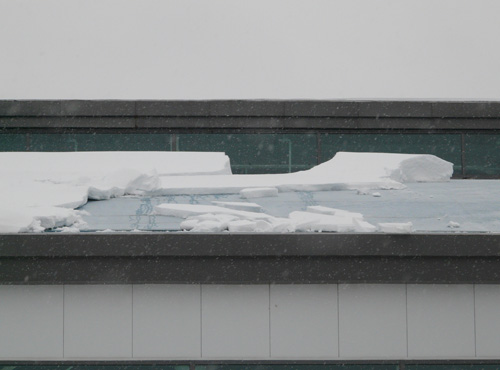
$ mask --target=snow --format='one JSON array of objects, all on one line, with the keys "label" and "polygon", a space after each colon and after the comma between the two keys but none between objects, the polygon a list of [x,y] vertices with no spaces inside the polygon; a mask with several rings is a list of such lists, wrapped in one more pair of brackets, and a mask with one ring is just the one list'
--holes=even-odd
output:
[{"label": "snow", "polygon": [[300,191],[318,191],[370,189],[405,189],[404,183],[419,182],[434,182],[449,181],[453,172],[453,164],[432,155],[416,154],[358,153],[339,152],[332,159],[309,170],[286,174],[195,176],[162,177],[160,187],[156,194],[167,195],[192,194],[224,194],[239,193],[242,189],[272,187],[277,188],[279,192]]},{"label": "snow", "polygon": [[361,218],[364,216],[360,213],[356,213],[338,209],[328,207],[320,206],[308,206],[306,210],[307,210],[307,212],[329,215],[345,216],[355,218]]},{"label": "snow", "polygon": [[402,234],[411,233],[413,230],[413,224],[410,222],[406,223],[379,223],[378,225],[381,232],[388,233],[397,233]]},{"label": "snow", "polygon": [[27,152],[1,152],[0,160],[0,232],[34,232],[65,226],[72,226],[83,228],[84,224],[76,213],[72,210],[86,204],[89,199],[100,200],[131,194],[139,195],[152,192],[160,186],[162,176],[211,175],[231,175],[229,158],[223,153],[169,152],[68,152],[49,153]]},{"label": "snow", "polygon": [[207,231],[252,232],[271,232],[314,231],[319,232],[323,231],[334,232],[376,232],[376,227],[365,221],[362,214],[325,207],[308,207],[312,212],[295,211],[290,213],[288,218],[278,218],[267,214],[226,209],[224,207],[186,204],[162,204],[155,207],[155,212],[161,215],[187,218],[181,225],[181,229],[196,232]]},{"label": "snow", "polygon": [[[281,192],[361,189],[362,194],[371,190],[392,189],[403,189],[408,182],[448,181],[452,174],[452,164],[431,155],[340,152],[332,159],[309,170],[286,174],[246,175],[231,175],[229,158],[223,153],[169,152],[82,152],[60,153],[7,152],[0,155],[0,232],[35,232],[57,228],[61,231],[70,232],[86,228],[80,214],[74,210],[92,200],[101,200],[128,195],[149,196],[191,194],[241,194],[242,198],[275,197]],[[363,220],[363,215],[341,210],[313,208],[291,213],[288,218],[279,218],[263,213],[261,207],[253,203],[226,202],[214,205],[197,206],[182,204],[163,204],[155,207],[155,214],[186,218],[194,216],[198,219],[183,221],[183,229],[203,232],[227,230],[235,232],[245,230],[277,232],[300,230],[310,231],[367,232],[375,231],[375,227]]]},{"label": "snow", "polygon": [[45,179],[49,181],[60,180],[68,180],[72,181],[76,179],[95,175],[101,177],[117,169],[125,169],[145,173],[155,170],[159,176],[200,175],[231,175],[230,162],[228,156],[221,152],[115,152],[0,152],[0,172],[21,170],[26,173],[32,174],[39,180]]},{"label": "snow", "polygon": [[17,209],[2,208],[0,212],[0,231],[5,233],[26,232],[40,232],[49,229],[70,225],[81,229],[85,229],[85,223],[82,219],[80,212],[76,210],[58,207],[44,206],[39,207],[24,207]]},{"label": "snow", "polygon": [[257,198],[272,197],[277,197],[278,195],[278,189],[273,187],[258,187],[254,188],[246,188],[241,190],[240,193],[241,197],[245,199]]},{"label": "snow", "polygon": [[289,217],[292,221],[297,231],[312,231],[345,232],[372,232],[376,231],[376,227],[363,220],[363,216],[358,213],[353,213],[341,210],[336,210],[335,214],[325,214],[297,211],[290,213]]},{"label": "snow", "polygon": [[267,219],[272,218],[272,216],[262,213],[244,211],[236,210],[218,206],[206,205],[180,204],[160,204],[154,208],[155,213],[159,215],[187,218],[192,216],[196,216],[210,214],[215,215],[219,214],[236,216],[241,218],[254,220],[259,219]]},{"label": "snow", "polygon": [[247,211],[254,212],[261,212],[262,208],[259,204],[247,202],[232,202],[216,201],[212,201],[212,204],[222,207],[223,207],[231,209]]}]

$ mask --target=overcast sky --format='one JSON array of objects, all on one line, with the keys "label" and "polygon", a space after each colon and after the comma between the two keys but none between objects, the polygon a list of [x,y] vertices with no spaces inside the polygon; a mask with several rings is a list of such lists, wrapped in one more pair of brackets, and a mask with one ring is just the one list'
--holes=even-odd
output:
[{"label": "overcast sky", "polygon": [[445,99],[500,100],[500,0],[494,0],[214,0],[0,0],[0,99],[294,99]]}]

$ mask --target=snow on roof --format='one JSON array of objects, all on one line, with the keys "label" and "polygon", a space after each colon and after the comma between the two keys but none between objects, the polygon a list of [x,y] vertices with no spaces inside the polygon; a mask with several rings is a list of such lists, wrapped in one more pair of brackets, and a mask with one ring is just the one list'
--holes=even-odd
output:
[{"label": "snow on roof", "polygon": [[[260,175],[230,175],[229,159],[222,153],[155,152],[79,152],[75,153],[0,153],[0,205],[0,232],[35,232],[50,229],[74,232],[81,230],[143,230],[244,231],[285,232],[300,231],[373,232],[377,230],[389,230],[393,232],[408,232],[414,229],[407,222],[413,222],[415,231],[421,230],[417,215],[419,206],[402,207],[402,200],[410,200],[416,196],[412,186],[424,185],[443,186],[451,193],[456,181],[449,183],[452,173],[452,164],[431,155],[368,153],[339,153],[332,159],[309,170],[288,174]],[[248,189],[267,188],[267,192],[253,191],[262,195],[278,193],[278,197],[252,198],[252,207],[246,207],[240,192]],[[463,231],[467,224],[458,211],[456,219],[449,219],[449,215],[439,213],[446,225],[455,225],[446,231]],[[352,202],[332,202],[328,199],[345,199],[353,197]],[[394,205],[393,199],[398,199],[400,207],[387,207],[387,201]],[[380,212],[369,210],[377,199]],[[119,199],[87,203],[88,199],[100,200],[119,197]],[[211,203],[223,201],[233,206],[229,207]],[[417,184],[423,182],[448,182],[444,184]],[[403,224],[407,226],[390,225],[377,226],[380,224]],[[496,231],[495,227],[490,225],[488,231]],[[300,205],[292,199],[302,199]],[[150,219],[145,226],[144,218]]]}]

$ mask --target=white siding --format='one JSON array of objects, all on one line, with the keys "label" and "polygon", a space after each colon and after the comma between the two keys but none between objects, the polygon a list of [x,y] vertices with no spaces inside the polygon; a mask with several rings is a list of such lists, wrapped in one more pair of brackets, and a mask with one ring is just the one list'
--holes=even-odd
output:
[{"label": "white siding", "polygon": [[0,358],[47,358],[63,356],[63,286],[0,286]]},{"label": "white siding", "polygon": [[500,358],[500,285],[335,284],[317,285],[159,285],[0,286],[0,359],[146,359],[319,359],[427,359],[452,358],[483,359]]},{"label": "white siding", "polygon": [[100,358],[132,358],[132,285],[85,285],[81,286],[67,285],[65,289],[64,314],[64,351],[65,357]]},{"label": "white siding", "polygon": [[270,353],[269,344],[269,285],[202,285],[202,351],[203,357],[210,358],[218,357],[223,358],[268,358]]},{"label": "white siding", "polygon": [[330,358],[338,356],[338,318],[337,285],[271,285],[271,354],[273,358]]},{"label": "white siding", "polygon": [[341,285],[339,287],[339,313],[340,341],[339,348],[341,357],[364,358],[403,358],[407,356],[406,329],[406,285],[357,284]]},{"label": "white siding", "polygon": [[133,290],[133,357],[146,357],[159,358],[163,357],[174,358],[199,358],[201,354],[201,289],[200,285],[134,285]]},{"label": "white siding", "polygon": [[474,297],[472,285],[408,285],[408,352],[410,357],[448,357],[452,358],[475,357],[474,312]]},{"label": "white siding", "polygon": [[476,285],[475,290],[476,308],[475,312],[476,318],[476,342],[477,356],[486,357],[500,357],[500,285]]}]

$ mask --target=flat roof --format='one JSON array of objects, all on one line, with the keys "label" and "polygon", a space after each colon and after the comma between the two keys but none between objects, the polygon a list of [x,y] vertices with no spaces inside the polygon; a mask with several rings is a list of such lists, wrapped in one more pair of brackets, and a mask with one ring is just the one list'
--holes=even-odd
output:
[{"label": "flat roof", "polygon": [[419,233],[500,233],[500,180],[452,180],[444,183],[415,183],[405,184],[407,189],[397,190],[371,190],[361,195],[356,190],[279,193],[277,197],[258,198],[246,200],[240,198],[239,194],[192,195],[177,195],[153,197],[135,197],[129,196],[102,201],[92,201],[80,208],[90,213],[83,217],[89,227],[88,231],[101,231],[105,230],[130,231],[134,230],[151,231],[180,231],[181,218],[154,214],[154,207],[160,204],[190,204],[211,205],[213,201],[236,202],[251,202],[261,205],[265,213],[278,217],[287,217],[291,211],[305,211],[308,206],[324,206],[363,214],[365,220],[374,225],[381,223],[412,223],[414,232]]},{"label": "flat roof", "polygon": [[[364,213],[366,221],[412,221],[417,231],[407,234],[365,233],[195,233],[178,231],[181,219],[150,214],[155,203],[168,202],[208,203],[215,199],[234,200],[235,195],[212,195],[133,198],[129,197],[88,203],[84,208],[92,213],[85,218],[90,224],[102,228],[123,226],[128,232],[103,232],[19,234],[0,234],[0,284],[119,284],[168,283],[237,284],[388,283],[500,283],[500,187],[495,180],[453,180],[446,183],[409,184],[405,190],[381,191],[381,197],[357,194],[353,191],[284,193],[275,198],[251,199],[262,204],[267,212],[282,216],[293,209],[319,204]],[[172,228],[171,232],[129,232],[137,227],[149,230]],[[449,220],[460,222],[460,228],[447,228]]]}]

